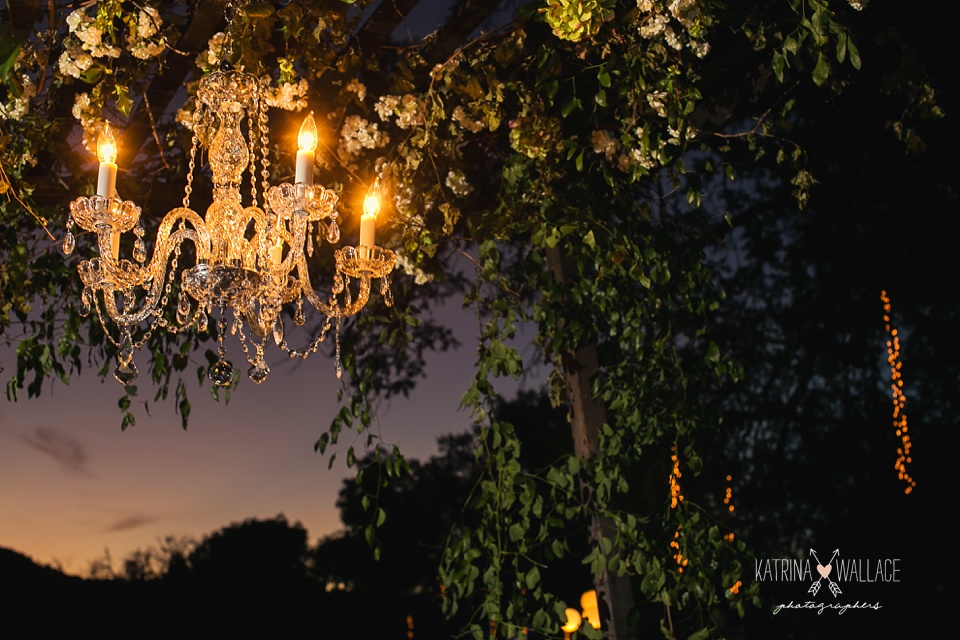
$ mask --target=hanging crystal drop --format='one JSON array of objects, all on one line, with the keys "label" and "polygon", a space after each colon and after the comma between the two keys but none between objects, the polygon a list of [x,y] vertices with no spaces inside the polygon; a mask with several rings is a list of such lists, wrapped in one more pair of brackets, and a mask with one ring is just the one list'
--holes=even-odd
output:
[{"label": "hanging crystal drop", "polygon": [[297,326],[302,326],[305,322],[305,315],[303,311],[302,299],[298,299],[297,303],[297,307],[294,316],[294,321]]},{"label": "hanging crystal drop", "polygon": [[197,328],[199,332],[206,332],[208,327],[208,317],[206,312],[202,309],[200,309],[197,314]]},{"label": "hanging crystal drop", "polygon": [[126,329],[119,344],[118,363],[122,365],[130,363],[133,357],[134,351],[133,341],[129,329]]},{"label": "hanging crystal drop", "polygon": [[62,250],[65,255],[71,255],[75,248],[75,238],[71,231],[67,231],[62,244]]},{"label": "hanging crystal drop", "polygon": [[263,382],[268,376],[270,372],[269,368],[263,360],[259,360],[248,369],[248,376],[254,383],[259,384]]},{"label": "hanging crystal drop", "polygon": [[236,335],[240,327],[240,319],[239,315],[235,315],[234,320],[231,324],[230,331],[231,335]]},{"label": "hanging crystal drop", "polygon": [[117,381],[126,386],[132,383],[138,377],[138,370],[135,364],[132,360],[128,362],[123,362],[118,359],[119,365],[114,372],[114,376]]},{"label": "hanging crystal drop", "polygon": [[276,317],[273,328],[273,337],[275,342],[278,346],[282,343],[283,339],[284,331],[283,322],[281,316],[278,314]]},{"label": "hanging crystal drop", "polygon": [[334,294],[338,294],[342,292],[344,287],[343,277],[341,273],[337,272],[335,276],[333,281],[332,292]]},{"label": "hanging crystal drop", "polygon": [[225,386],[230,384],[232,380],[234,371],[232,363],[224,359],[220,359],[209,368],[208,377],[216,386]]},{"label": "hanging crystal drop", "polygon": [[178,298],[178,303],[176,317],[178,325],[179,324],[184,326],[189,318],[190,310],[189,298],[185,292],[181,291]]},{"label": "hanging crystal drop", "polygon": [[142,238],[138,237],[134,242],[133,255],[134,260],[139,263],[143,263],[146,258],[146,253],[145,244]]},{"label": "hanging crystal drop", "polygon": [[313,257],[314,248],[314,244],[312,238],[312,233],[307,235],[307,253],[309,257]]},{"label": "hanging crystal drop", "polygon": [[328,227],[326,236],[329,243],[334,244],[338,243],[340,239],[340,230],[338,225],[335,220],[331,220],[331,221]]},{"label": "hanging crystal drop", "polygon": [[352,302],[352,298],[351,291],[349,286],[344,286],[344,301],[345,306],[350,306]]},{"label": "hanging crystal drop", "polygon": [[87,317],[90,312],[93,299],[93,294],[91,289],[86,285],[82,291],[81,298],[82,305],[79,312],[82,317]]},{"label": "hanging crystal drop", "polygon": [[382,278],[380,286],[381,294],[384,298],[385,305],[388,307],[393,307],[393,297],[390,280],[388,275]]}]

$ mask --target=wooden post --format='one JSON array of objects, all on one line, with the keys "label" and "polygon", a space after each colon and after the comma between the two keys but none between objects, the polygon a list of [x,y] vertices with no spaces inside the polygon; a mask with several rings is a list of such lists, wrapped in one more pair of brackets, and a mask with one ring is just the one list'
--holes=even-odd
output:
[{"label": "wooden post", "polygon": [[[590,380],[598,368],[596,344],[590,344],[560,355],[566,382],[575,454],[583,458],[590,458],[599,454],[599,430],[606,420],[605,407],[602,401],[593,397],[590,386]],[[636,640],[638,636],[635,628],[628,625],[627,617],[634,603],[629,575],[621,577],[604,569],[593,577],[599,602],[606,605],[608,618],[604,622],[603,635],[610,640]],[[547,249],[547,261],[556,281],[562,285],[570,284],[573,275],[559,248]],[[591,526],[591,539],[598,545],[602,536],[613,537],[613,525],[609,519],[594,517]]]}]

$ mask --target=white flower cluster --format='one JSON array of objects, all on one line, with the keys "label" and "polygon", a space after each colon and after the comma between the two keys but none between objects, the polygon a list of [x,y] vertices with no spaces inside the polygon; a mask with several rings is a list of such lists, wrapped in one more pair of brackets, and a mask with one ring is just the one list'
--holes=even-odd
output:
[{"label": "white flower cluster", "polygon": [[103,124],[100,118],[100,110],[92,104],[89,94],[84,92],[77,94],[71,112],[74,118],[79,121],[83,130],[83,142],[86,149],[91,152],[96,152],[96,143]]},{"label": "white flower cluster", "polygon": [[385,144],[389,141],[389,137],[384,133],[378,130],[378,124],[369,122],[365,119],[356,115],[350,115],[345,120],[341,132],[340,150],[347,155],[356,155],[363,149],[372,149]]},{"label": "white flower cluster", "polygon": [[473,187],[467,179],[465,174],[461,171],[449,171],[444,184],[456,195],[461,197],[466,196],[473,192]]},{"label": "white flower cluster", "polygon": [[23,88],[19,97],[13,99],[8,103],[0,102],[0,119],[18,121],[29,112],[29,101],[36,93],[36,86],[27,74],[22,74],[21,78],[23,84]]},{"label": "white flower cluster", "polygon": [[147,59],[159,55],[166,48],[163,39],[153,39],[160,33],[161,19],[157,10],[152,7],[145,6],[138,12],[136,30],[131,29],[127,41],[132,55],[139,59]]},{"label": "white flower cluster", "polygon": [[848,4],[854,9],[858,11],[862,11],[868,4],[870,0],[848,0]]},{"label": "white flower cluster", "polygon": [[[96,18],[89,16],[85,8],[73,10],[66,18],[69,34],[64,51],[58,60],[59,71],[64,75],[79,79],[94,63],[95,59],[120,57],[121,50],[115,43],[111,24],[107,41],[103,40],[105,28]],[[160,29],[162,25],[161,17],[154,7],[144,6],[129,21],[126,42],[132,56],[144,60],[160,55],[166,48]]]},{"label": "white flower cluster", "polygon": [[196,64],[203,72],[209,72],[218,69],[224,53],[224,47],[226,43],[226,34],[223,32],[218,32],[211,37],[208,42],[207,49],[201,52],[196,59]]},{"label": "white flower cluster", "polygon": [[309,89],[309,85],[305,79],[301,79],[298,83],[281,83],[275,88],[270,88],[264,92],[264,99],[268,106],[282,109],[290,111],[299,111],[304,109],[307,105],[307,101],[306,97]]},{"label": "white flower cluster", "polygon": [[423,113],[419,102],[413,95],[407,94],[401,97],[390,95],[381,96],[375,106],[378,115],[382,121],[388,121],[393,115],[397,117],[396,125],[402,129],[407,129],[423,122]]},{"label": "white flower cluster", "polygon": [[[672,49],[679,51],[686,46],[699,58],[703,58],[709,51],[709,43],[700,39],[703,35],[704,26],[701,20],[701,13],[698,0],[637,0],[639,31],[642,37],[649,40],[661,38]],[[674,21],[678,22],[681,29],[675,29]]]},{"label": "white flower cluster", "polygon": [[407,274],[413,276],[416,284],[421,285],[433,280],[433,275],[424,273],[420,268],[414,266],[411,260],[401,251],[396,252],[396,265]]}]

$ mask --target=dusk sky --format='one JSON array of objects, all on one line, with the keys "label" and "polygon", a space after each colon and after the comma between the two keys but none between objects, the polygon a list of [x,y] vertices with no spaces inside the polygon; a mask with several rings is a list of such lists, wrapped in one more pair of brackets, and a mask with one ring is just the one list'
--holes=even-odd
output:
[{"label": "dusk sky", "polygon": [[[68,573],[82,573],[108,548],[116,566],[133,550],[147,548],[166,535],[201,537],[226,525],[252,517],[271,518],[281,513],[307,527],[312,542],[341,528],[335,501],[343,478],[351,473],[345,469],[343,451],[352,444],[361,450],[364,438],[345,432],[337,449],[341,453],[329,471],[327,457],[314,452],[313,445],[339,409],[334,360],[319,352],[304,363],[287,359],[276,347],[267,353],[272,375],[259,386],[244,378],[227,405],[213,401],[206,386],[198,388],[193,366],[188,369],[192,411],[188,431],[182,430],[172,402],[150,403],[150,416],[140,407],[136,409],[137,424],[121,433],[118,403],[122,388],[111,378],[102,383],[91,366],[65,386],[46,387],[42,397],[0,404],[0,544],[28,555],[40,563],[60,563]],[[409,398],[382,403],[374,424],[386,442],[399,444],[407,456],[424,459],[436,452],[436,436],[468,429],[469,417],[456,409],[472,373],[475,340],[469,330],[476,321],[455,303],[441,309],[442,318],[457,326],[462,346],[456,351],[434,355],[428,362],[428,376]],[[244,361],[235,340],[227,340],[228,356],[235,364]],[[142,378],[147,378],[146,352],[136,355]],[[0,359],[6,369],[14,365],[14,355],[7,350]],[[143,398],[153,398],[144,379],[139,386]],[[509,395],[516,383],[503,387]]]}]

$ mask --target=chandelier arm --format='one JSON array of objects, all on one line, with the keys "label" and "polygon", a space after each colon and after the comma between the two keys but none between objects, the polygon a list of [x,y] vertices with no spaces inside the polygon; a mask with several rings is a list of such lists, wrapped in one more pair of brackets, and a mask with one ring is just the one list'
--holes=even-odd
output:
[{"label": "chandelier arm", "polygon": [[[103,292],[104,302],[108,317],[121,327],[133,327],[144,321],[151,315],[156,315],[158,301],[163,293],[166,279],[164,272],[158,270],[160,266],[165,266],[173,252],[186,240],[191,240],[198,248],[198,256],[201,252],[202,238],[198,230],[185,228],[179,229],[168,236],[159,234],[165,230],[162,224],[158,237],[158,245],[151,260],[149,268],[136,268],[126,273],[136,273],[137,285],[149,280],[150,284],[142,307],[136,312],[121,312],[116,305],[115,295],[118,289],[111,284],[99,287]],[[121,267],[133,267],[132,263],[121,261]],[[168,227],[165,232],[169,233]]]},{"label": "chandelier arm", "polygon": [[[154,274],[160,274],[161,266],[165,266],[173,249],[187,239],[191,240],[195,245],[197,254],[196,258],[198,262],[209,260],[212,252],[211,240],[204,221],[195,211],[186,207],[178,207],[167,213],[162,220],[157,232],[157,244],[149,265],[149,271]],[[181,221],[190,223],[193,229],[181,228],[171,234],[174,224]]]},{"label": "chandelier arm", "polygon": [[301,254],[297,264],[297,273],[296,279],[303,295],[312,306],[319,311],[330,317],[335,317],[341,314],[339,306],[326,303],[319,298],[310,283],[309,273],[305,257]]}]

